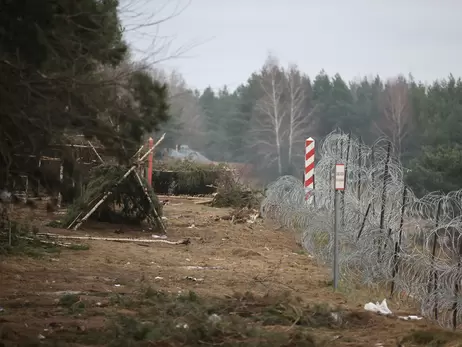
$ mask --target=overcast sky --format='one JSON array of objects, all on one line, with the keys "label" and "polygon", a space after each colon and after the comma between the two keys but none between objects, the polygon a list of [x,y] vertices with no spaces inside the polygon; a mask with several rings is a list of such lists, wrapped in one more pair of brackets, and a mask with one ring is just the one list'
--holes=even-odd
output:
[{"label": "overcast sky", "polygon": [[[270,51],[278,57],[282,64],[295,63],[306,73],[313,77],[323,68],[329,75],[338,72],[348,80],[359,77],[378,74],[384,77],[412,73],[416,79],[426,81],[447,77],[451,72],[457,77],[462,75],[462,0],[248,0],[190,0],[190,4],[178,15],[157,26],[134,27],[142,23],[153,22],[148,17],[154,14],[160,19],[175,13],[175,6],[184,7],[188,0],[122,0],[124,4],[122,17],[127,28],[126,38],[134,49],[136,58],[164,58],[185,47],[191,47],[179,58],[162,62],[163,66],[176,69],[182,74],[190,86],[202,89],[210,85],[215,88],[227,85],[232,89],[245,82],[251,73],[261,67]],[[164,49],[160,54],[154,47],[165,46],[165,42],[171,42],[170,51]]]}]

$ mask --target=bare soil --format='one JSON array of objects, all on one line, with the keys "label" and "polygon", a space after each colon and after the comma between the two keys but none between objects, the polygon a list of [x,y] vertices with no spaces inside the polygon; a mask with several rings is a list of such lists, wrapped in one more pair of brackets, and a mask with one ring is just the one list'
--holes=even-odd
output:
[{"label": "bare soil", "polygon": [[[125,317],[142,317],[150,301],[139,301],[139,305],[127,304],[127,298],[152,297],[158,294],[146,294],[146,290],[162,291],[173,296],[192,292],[206,302],[241,300],[248,293],[260,298],[279,298],[283,295],[293,297],[311,307],[324,306],[328,310],[345,312],[346,324],[299,325],[304,310],[286,326],[282,323],[266,324],[265,329],[291,334],[297,329],[307,332],[322,346],[462,346],[461,335],[447,333],[425,321],[402,321],[395,317],[386,317],[363,312],[365,302],[383,300],[377,293],[359,288],[334,294],[330,282],[330,272],[302,250],[293,234],[267,224],[260,219],[253,223],[234,223],[223,216],[229,216],[232,210],[214,208],[198,203],[207,198],[168,197],[170,203],[164,207],[169,240],[191,239],[190,245],[172,245],[160,243],[124,243],[92,240],[84,241],[90,249],[62,249],[58,252],[45,252],[39,257],[17,255],[0,258],[0,346],[68,346],[111,345],[109,341],[101,341],[101,336],[107,336],[114,315]],[[26,208],[16,213],[16,217],[31,222],[42,231],[66,235],[141,238],[153,239],[151,233],[135,230],[130,227],[89,223],[76,232],[45,227],[45,223],[58,216],[47,213],[40,207],[32,211]],[[126,346],[189,346],[188,342],[150,341],[148,337]],[[397,314],[417,314],[410,308],[389,300],[389,308]],[[268,346],[310,346],[307,341],[288,344],[269,343]],[[162,311],[156,306],[163,320],[168,321],[170,311]],[[226,346],[245,345],[237,341],[217,344]],[[436,339],[426,337],[425,332],[443,337]],[[89,335],[100,334],[100,339],[91,339]],[[236,316],[237,309],[227,314]],[[116,340],[118,336],[112,336],[112,346]],[[399,342],[407,338],[408,342]]]}]

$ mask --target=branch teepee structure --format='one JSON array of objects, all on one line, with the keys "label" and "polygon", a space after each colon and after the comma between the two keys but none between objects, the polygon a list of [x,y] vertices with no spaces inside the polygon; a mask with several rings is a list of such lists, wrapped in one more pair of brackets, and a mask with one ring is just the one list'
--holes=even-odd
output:
[{"label": "branch teepee structure", "polygon": [[163,134],[159,140],[142,156],[129,167],[113,165],[103,164],[93,169],[91,173],[87,188],[81,198],[76,201],[69,209],[64,222],[68,229],[76,230],[92,216],[97,212],[101,214],[110,210],[110,205],[117,205],[121,207],[121,214],[125,217],[139,222],[146,219],[151,226],[165,234],[166,230],[165,226],[162,221],[162,207],[154,192],[138,174],[136,169],[155,149],[164,139],[165,134]]}]

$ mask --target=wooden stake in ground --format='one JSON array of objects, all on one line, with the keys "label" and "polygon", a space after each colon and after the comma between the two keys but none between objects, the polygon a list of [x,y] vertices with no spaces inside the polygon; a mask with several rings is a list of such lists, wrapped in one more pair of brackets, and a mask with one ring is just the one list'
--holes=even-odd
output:
[{"label": "wooden stake in ground", "polygon": [[[156,147],[162,142],[166,134],[164,133],[160,139],[156,143],[153,147],[148,150],[139,160],[139,161],[131,166],[127,171],[117,182],[113,187],[116,187],[124,180],[137,168],[139,163],[145,160],[151,152],[153,152]],[[100,205],[104,203],[104,202],[112,193],[112,191],[107,191],[102,197],[88,213],[77,223],[73,229],[76,230],[95,212]]]},{"label": "wooden stake in ground", "polygon": [[57,200],[57,207],[58,209],[61,208],[62,202],[62,193],[63,177],[64,169],[63,162],[61,162],[60,166],[59,177],[60,185]]}]

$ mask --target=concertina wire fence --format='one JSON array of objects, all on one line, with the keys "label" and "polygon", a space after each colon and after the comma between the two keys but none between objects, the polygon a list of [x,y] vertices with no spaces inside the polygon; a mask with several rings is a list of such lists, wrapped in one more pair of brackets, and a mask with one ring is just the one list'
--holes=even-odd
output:
[{"label": "concertina wire fence", "polygon": [[341,217],[339,235],[339,258],[341,283],[359,283],[364,285],[388,287],[392,295],[405,295],[418,303],[421,308],[421,315],[434,320],[445,327],[460,328],[462,323],[462,190],[447,194],[431,193],[419,199],[405,186],[402,166],[391,154],[391,144],[385,140],[378,140],[371,148],[337,130],[327,136],[316,153],[320,159],[315,168],[314,204],[306,204],[303,182],[292,176],[282,176],[268,186],[261,207],[262,218],[270,219],[291,230],[301,233],[304,248],[316,259],[324,263],[332,264],[333,254],[334,208],[334,176],[335,164],[346,164],[346,188],[340,199]]}]

